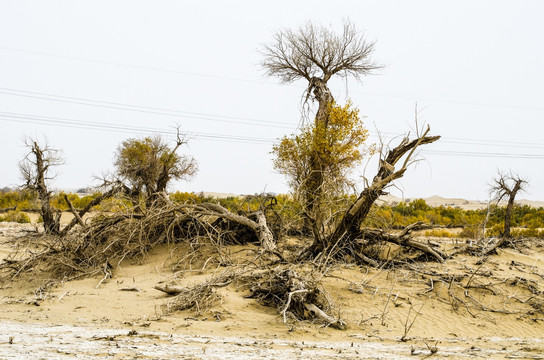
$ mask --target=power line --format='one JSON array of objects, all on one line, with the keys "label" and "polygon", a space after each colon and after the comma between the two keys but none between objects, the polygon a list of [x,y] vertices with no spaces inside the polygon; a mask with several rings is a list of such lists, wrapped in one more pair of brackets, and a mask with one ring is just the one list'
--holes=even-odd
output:
[{"label": "power line", "polygon": [[497,158],[525,159],[544,160],[544,154],[522,154],[500,153],[479,152],[457,151],[451,151],[429,150],[422,150],[422,153],[433,155],[450,156],[476,157]]},{"label": "power line", "polygon": [[[20,90],[5,88],[0,88],[0,90],[9,90],[7,91],[0,91],[0,94],[29,98],[45,100],[83,105],[143,113],[166,116],[221,122],[242,124],[246,125],[271,127],[293,129],[292,124],[281,122],[266,121],[262,120],[222,115],[217,115],[161,108],[135,105],[88,99],[71,97],[42,93]],[[8,92],[9,91],[23,92],[23,94]],[[231,119],[239,119],[248,121],[236,121]],[[292,125],[288,127],[284,125]],[[210,117],[216,117],[216,119]]]},{"label": "power line", "polygon": [[[140,133],[150,133],[150,132],[168,135],[176,135],[176,131],[155,128],[113,124],[69,119],[45,116],[37,116],[33,115],[4,112],[0,112],[0,121],[10,121],[24,123],[32,123],[41,124],[71,128],[82,128],[105,131],[134,131]],[[480,152],[458,151],[423,150],[422,153],[432,155],[470,157],[500,158],[544,160],[544,154],[526,154],[504,153]],[[277,141],[274,139],[238,136],[223,134],[204,133],[194,132],[188,132],[187,135],[205,140],[210,140],[256,144],[264,144],[271,145]]]},{"label": "power line", "polygon": [[[189,112],[175,109],[168,109],[159,107],[135,105],[123,103],[78,97],[72,97],[54,94],[0,87],[0,94],[3,94],[16,96],[84,105],[106,108],[144,113],[210,121],[233,123],[256,126],[274,127],[277,128],[294,129],[292,125],[284,122],[277,122],[245,117],[240,117],[193,112]],[[444,137],[442,143],[451,143],[473,145],[510,147],[523,148],[544,149],[544,143],[534,143],[510,141],[448,137]],[[402,136],[405,134],[389,132],[383,132],[394,136]],[[238,119],[247,121],[235,121],[229,119]],[[23,94],[11,93],[13,92],[18,92]],[[292,126],[280,126],[282,125],[290,125]],[[215,117],[215,119],[209,117]]]},{"label": "power line", "polygon": [[477,140],[472,140],[468,139],[460,141],[452,140],[447,140],[455,138],[443,138],[446,140],[442,140],[441,143],[460,144],[466,145],[489,146],[495,147],[499,146],[503,148],[505,147],[514,148],[537,149],[544,150],[544,144],[532,143],[526,143],[529,144],[534,144],[533,146],[523,145],[515,145],[518,144],[522,144],[524,143],[510,142],[490,141],[486,142],[486,140],[480,140],[481,142],[477,142]]},{"label": "power line", "polygon": [[[131,131],[137,133],[154,133],[168,135],[177,135],[176,131],[164,129],[125,125],[121,125],[88,121],[84,121],[46,116],[37,116],[26,114],[21,114],[4,112],[0,112],[0,120],[23,123],[28,123],[58,126],[68,128],[79,128],[115,132],[122,132]],[[271,144],[275,141],[271,139],[221,134],[196,132],[185,132],[186,136],[207,140],[222,140],[232,142],[262,144]]]},{"label": "power line", "polygon": [[[0,50],[23,53],[51,57],[99,64],[139,69],[151,71],[171,73],[206,78],[261,84],[259,85],[271,84],[268,82],[220,75],[196,73],[163,68],[121,63],[94,59],[82,57],[69,56],[29,50],[6,47],[0,47]],[[544,111],[544,107],[528,106],[497,104],[478,102],[450,100],[446,99],[427,98],[366,92],[362,91],[351,91],[351,93],[360,94],[368,96],[382,97],[415,101],[423,101],[464,105],[484,107],[506,108],[530,110]],[[300,87],[293,84],[286,85]],[[273,85],[280,85],[275,83]]]}]

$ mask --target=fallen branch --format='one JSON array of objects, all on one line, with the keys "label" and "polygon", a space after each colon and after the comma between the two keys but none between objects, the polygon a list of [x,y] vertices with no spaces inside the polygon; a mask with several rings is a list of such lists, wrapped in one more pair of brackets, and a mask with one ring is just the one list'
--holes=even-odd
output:
[{"label": "fallen branch", "polygon": [[78,214],[75,209],[71,203],[65,195],[65,197],[74,216],[70,223],[64,227],[62,231],[59,234],[60,238],[66,236],[71,229],[78,223],[82,224],[83,227],[85,227],[82,217],[95,206],[100,204],[103,200],[113,196],[121,189],[117,186],[115,186],[105,193],[98,196],[89,202]]},{"label": "fallen branch", "polygon": [[86,226],[86,225],[80,215],[76,210],[72,203],[66,194],[64,194],[64,198],[67,203],[69,207],[69,209],[72,213],[78,224],[79,223],[84,229]]},{"label": "fallen branch", "polygon": [[448,255],[437,249],[434,249],[425,244],[412,239],[409,236],[410,232],[422,228],[426,224],[416,223],[407,227],[399,234],[392,234],[379,229],[365,229],[361,231],[361,236],[366,240],[391,242],[401,246],[405,246],[419,250],[431,256],[441,263],[445,262],[444,258]]},{"label": "fallen branch", "polygon": [[121,291],[134,292],[141,292],[141,289],[135,286],[131,286],[133,287],[126,287],[118,289]]},{"label": "fallen branch", "polygon": [[310,303],[304,303],[304,307],[305,306],[307,310],[311,311],[313,314],[332,327],[333,327],[340,330],[345,330],[346,326],[345,322],[340,319],[336,319],[333,317],[327,314],[315,305]]},{"label": "fallen branch", "polygon": [[174,296],[184,292],[186,289],[187,288],[183,288],[169,285],[165,284],[167,285],[157,285],[153,287],[155,289],[163,292],[169,295]]}]

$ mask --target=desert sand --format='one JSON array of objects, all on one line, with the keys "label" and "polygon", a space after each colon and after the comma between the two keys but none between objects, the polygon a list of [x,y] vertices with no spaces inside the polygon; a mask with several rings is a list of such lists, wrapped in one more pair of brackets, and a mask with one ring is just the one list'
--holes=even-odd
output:
[{"label": "desert sand", "polygon": [[[247,292],[235,283],[217,289],[222,301],[200,316],[189,310],[166,314],[162,305],[169,301],[169,296],[153,288],[156,284],[165,283],[187,286],[197,284],[229,268],[206,261],[206,253],[192,265],[180,270],[178,261],[187,250],[181,245],[163,245],[151,250],[145,257],[114,263],[113,278],[105,280],[100,276],[53,283],[46,273],[23,274],[16,280],[2,284],[0,291],[0,359],[34,358],[49,359],[66,358],[159,359],[318,359],[407,359],[432,357],[456,359],[480,358],[499,359],[544,359],[544,241],[529,240],[517,249],[503,249],[486,260],[463,253],[454,255],[444,264],[432,262],[416,262],[402,267],[377,269],[336,263],[328,270],[322,282],[335,311],[332,315],[343,319],[348,327],[343,331],[315,322],[284,322],[277,309],[263,306],[254,299],[246,298]],[[0,259],[4,258],[17,243],[17,237],[35,228],[31,225],[0,223]],[[241,266],[255,259],[256,246],[230,246],[225,252],[233,266]],[[451,255],[463,246],[464,239],[426,239],[438,243]],[[291,246],[296,246],[298,240],[290,238]]]}]

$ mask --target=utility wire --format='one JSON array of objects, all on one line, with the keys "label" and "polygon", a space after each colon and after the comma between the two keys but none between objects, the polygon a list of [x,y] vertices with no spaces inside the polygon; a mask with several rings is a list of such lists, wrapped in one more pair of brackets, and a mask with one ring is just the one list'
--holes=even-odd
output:
[{"label": "utility wire", "polygon": [[[80,128],[107,131],[122,132],[129,131],[139,133],[154,133],[168,135],[176,135],[176,131],[163,129],[126,125],[121,125],[88,121],[84,121],[62,118],[12,113],[4,112],[0,112],[0,120],[22,123],[40,124],[58,126],[68,128]],[[186,136],[208,140],[223,140],[231,142],[266,144],[271,144],[275,141],[271,139],[230,135],[210,133],[194,132],[185,132]]]},{"label": "utility wire", "polygon": [[[206,78],[261,84],[259,85],[272,84],[268,82],[241,78],[218,75],[210,74],[195,73],[157,67],[151,67],[132,64],[128,64],[80,57],[62,55],[16,48],[6,47],[0,47],[0,50],[23,53],[65,59],[100,64],[138,69],[151,71],[171,73]],[[351,91],[351,93],[356,93],[368,96],[382,97],[415,101],[417,100],[422,101],[454,104],[459,105],[466,105],[484,107],[505,108],[544,111],[543,107],[512,105],[484,103],[480,102],[460,101],[444,99],[413,97],[408,96],[374,93],[359,91]],[[292,84],[287,85],[299,87],[299,86]],[[280,84],[273,83],[275,86]]]},{"label": "utility wire", "polygon": [[[0,121],[8,121],[24,123],[32,123],[59,126],[69,128],[82,128],[106,131],[130,131],[147,133],[151,132],[168,135],[176,135],[175,131],[171,130],[125,125],[120,125],[52,117],[44,116],[38,116],[5,112],[0,112]],[[544,154],[526,154],[504,153],[480,152],[457,151],[423,150],[422,153],[432,155],[470,157],[501,158],[544,160]],[[277,140],[264,138],[248,137],[220,134],[192,132],[187,132],[187,136],[198,138],[205,140],[212,140],[243,143],[272,145]]]},{"label": "utility wire", "polygon": [[[135,105],[108,101],[77,97],[71,97],[53,94],[8,88],[0,87],[0,94],[3,94],[16,96],[69,103],[136,112],[153,114],[209,121],[233,123],[246,125],[282,128],[294,130],[292,124],[281,122],[268,121],[252,118],[210,114],[169,109],[157,107]],[[472,145],[495,146],[523,148],[544,149],[544,143],[534,143],[510,141],[478,139],[448,137],[444,137],[442,143],[451,143]],[[394,136],[404,136],[400,133],[384,132],[384,134],[388,134]],[[229,119],[239,119],[247,121],[235,121]],[[292,126],[280,126],[282,125],[290,125]]]},{"label": "utility wire", "polygon": [[498,158],[526,159],[531,159],[544,160],[544,154],[522,154],[500,153],[479,152],[457,151],[451,151],[429,150],[422,150],[422,153],[433,155],[448,156],[456,156],[475,157]]},{"label": "utility wire", "polygon": [[[12,90],[15,91],[24,92],[28,94],[13,93],[5,91],[0,91],[0,94],[29,98],[76,104],[97,107],[130,111],[134,112],[143,113],[166,116],[195,119],[219,122],[234,123],[255,126],[262,126],[279,128],[294,129],[293,125],[286,123],[267,121],[245,118],[240,118],[229,116],[208,114],[192,112],[186,112],[178,110],[165,109],[126,104],[87,99],[81,98],[73,98],[62,96],[18,90]],[[249,121],[236,121],[231,119],[246,119]],[[149,110],[145,109],[155,109],[161,111]],[[68,100],[70,99],[80,99],[78,100]],[[216,117],[220,119],[210,118]],[[0,88],[2,90],[7,88]]]}]

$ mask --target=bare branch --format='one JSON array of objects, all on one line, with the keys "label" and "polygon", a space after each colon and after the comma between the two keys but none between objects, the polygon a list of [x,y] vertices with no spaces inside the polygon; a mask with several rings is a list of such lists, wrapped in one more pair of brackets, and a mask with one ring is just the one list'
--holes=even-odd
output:
[{"label": "bare branch", "polygon": [[285,29],[274,35],[273,43],[262,45],[261,53],[265,57],[261,64],[267,75],[278,77],[283,83],[290,83],[302,78],[310,82],[312,78],[317,77],[326,82],[334,75],[342,77],[352,76],[358,79],[362,76],[367,75],[383,67],[370,59],[374,49],[374,42],[367,41],[362,33],[350,22],[346,20],[341,33],[336,33],[323,26],[316,26],[311,21],[302,26],[296,31]]},{"label": "bare branch", "polygon": [[48,181],[57,175],[51,173],[52,168],[64,163],[60,151],[52,148],[45,141],[45,145],[39,144],[37,140],[30,138],[24,138],[24,144],[29,150],[19,165],[20,172],[24,182],[23,188],[36,192],[41,203],[41,215],[43,220],[45,232],[49,234],[58,234],[60,229],[59,216],[55,216],[50,205],[50,201],[51,193],[48,187]]},{"label": "bare branch", "polygon": [[501,235],[501,240],[491,248],[484,251],[484,255],[493,251],[498,247],[502,246],[506,239],[511,238],[511,217],[514,206],[515,198],[519,192],[524,192],[528,184],[527,180],[522,178],[518,175],[515,175],[511,172],[507,174],[499,171],[497,178],[494,179],[494,182],[491,188],[491,193],[497,203],[501,202],[503,199],[507,198],[507,202],[504,223],[504,229]]}]

